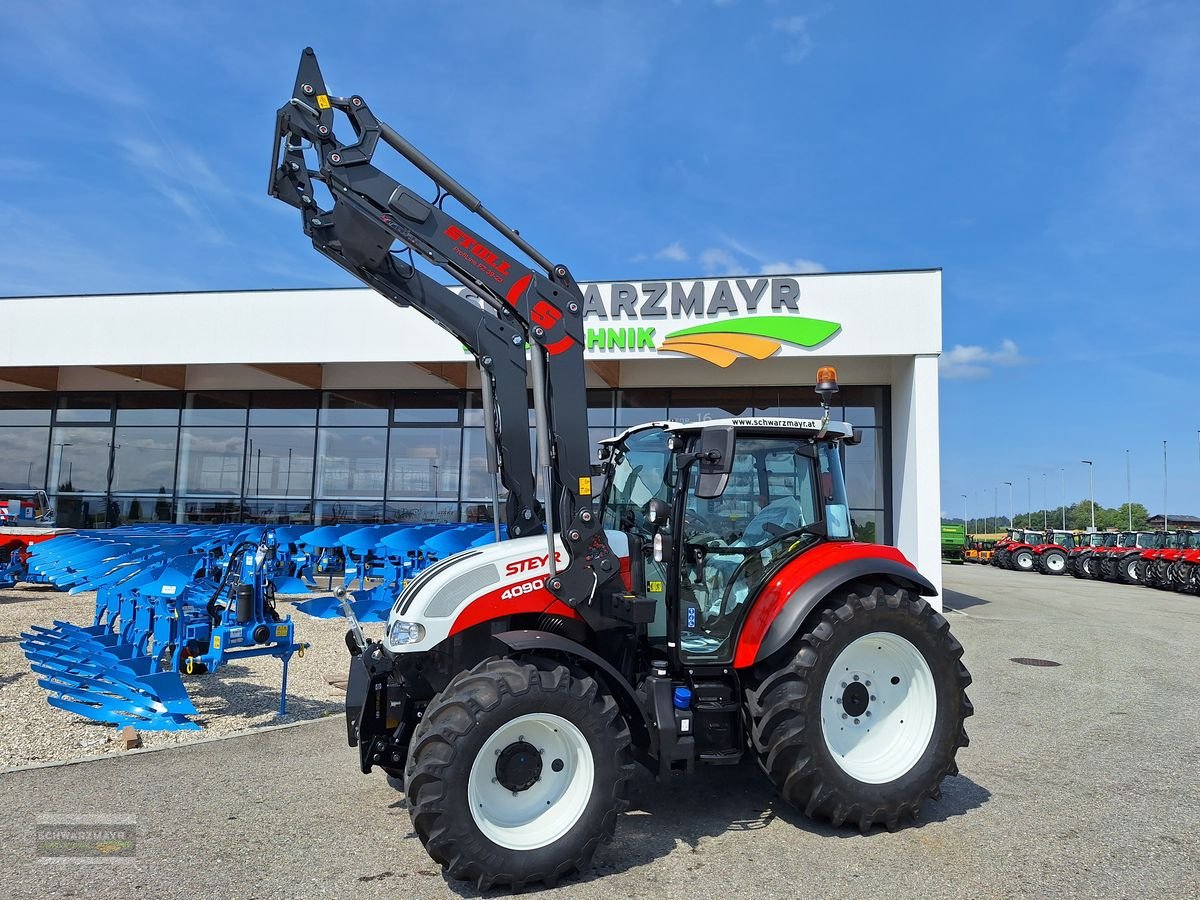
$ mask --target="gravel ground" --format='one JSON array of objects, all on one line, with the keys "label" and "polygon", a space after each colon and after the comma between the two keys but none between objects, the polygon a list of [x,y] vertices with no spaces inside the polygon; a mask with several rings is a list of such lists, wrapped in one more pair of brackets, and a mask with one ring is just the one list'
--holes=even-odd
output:
[{"label": "gravel ground", "polygon": [[[868,834],[811,823],[781,803],[755,765],[705,770],[661,784],[642,774],[612,844],[601,847],[588,873],[551,891],[530,891],[549,898],[688,898],[698,895],[768,898],[1200,897],[1200,696],[1194,686],[1200,678],[1200,598],[1119,586],[968,567],[946,569],[947,609],[976,681],[970,691],[978,714],[967,723],[973,743],[959,754],[962,775],[945,781],[942,800],[927,804],[915,826]],[[196,746],[5,775],[0,781],[0,871],[6,872],[0,894],[13,897],[474,897],[468,885],[446,881],[412,832],[405,801],[379,774],[361,776],[340,720],[328,720]],[[33,826],[41,816],[77,813],[133,817],[139,830],[136,856],[123,865],[42,864],[33,854]],[[1016,665],[1011,657],[1039,657],[1062,663],[1053,669]]]},{"label": "gravel ground", "polygon": [[[289,667],[288,714],[277,716],[282,665],[270,656],[231,661],[214,673],[184,677],[184,683],[200,714],[192,718],[204,727],[200,731],[174,732],[141,732],[144,747],[161,747],[268,726],[303,721],[339,713],[343,707],[344,691],[328,681],[343,682],[346,676],[345,624],[343,619],[321,620],[293,611],[291,603],[304,597],[280,598],[278,605],[281,615],[294,614],[297,638],[312,645],[302,659],[294,654]],[[35,763],[71,760],[122,752],[117,743],[118,729],[95,723],[50,706],[18,645],[21,633],[34,624],[48,626],[56,619],[91,625],[95,593],[67,594],[42,585],[25,585],[0,592],[0,770]]]}]

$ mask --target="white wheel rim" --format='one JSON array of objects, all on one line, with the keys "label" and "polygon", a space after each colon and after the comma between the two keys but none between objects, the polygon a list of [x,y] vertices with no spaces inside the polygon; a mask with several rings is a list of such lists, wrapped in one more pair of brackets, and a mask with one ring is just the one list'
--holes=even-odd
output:
[{"label": "white wheel rim", "polygon": [[1020,551],[1016,556],[1016,563],[1019,568],[1024,569],[1031,568],[1032,564],[1032,554],[1028,551]]},{"label": "white wheel rim", "polygon": [[1137,581],[1137,561],[1133,560],[1126,564],[1126,574],[1130,581]]},{"label": "white wheel rim", "polygon": [[[513,719],[494,732],[485,742],[474,762],[468,777],[467,794],[472,817],[482,834],[498,846],[513,850],[533,850],[550,845],[565,835],[581,818],[591,796],[595,774],[595,766],[590,747],[582,732],[568,720],[553,714],[535,713]],[[515,793],[499,781],[496,762],[507,749],[523,741],[540,751],[541,771],[537,781],[527,788]],[[561,762],[559,772],[553,769]]]},{"label": "white wheel rim", "polygon": [[1051,553],[1046,558],[1046,566],[1052,571],[1057,572],[1062,571],[1065,567],[1065,558],[1057,553]]},{"label": "white wheel rim", "polygon": [[[901,636],[878,631],[855,640],[839,654],[824,683],[821,704],[821,720],[825,744],[836,764],[849,776],[863,783],[884,784],[900,778],[916,765],[930,744],[936,720],[937,702],[933,676],[925,658],[913,644]],[[861,710],[862,690],[866,689],[867,707]]]}]

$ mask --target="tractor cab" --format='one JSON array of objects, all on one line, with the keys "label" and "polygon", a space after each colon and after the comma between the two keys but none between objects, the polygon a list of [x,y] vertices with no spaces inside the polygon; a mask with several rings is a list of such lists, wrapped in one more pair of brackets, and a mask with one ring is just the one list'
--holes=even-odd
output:
[{"label": "tractor cab", "polygon": [[1036,531],[1025,531],[1023,538],[1024,543],[1035,546],[1045,542],[1045,533]]},{"label": "tractor cab", "polygon": [[1068,550],[1074,549],[1076,545],[1075,536],[1072,532],[1066,531],[1056,530],[1050,533],[1047,543],[1051,544],[1062,548]]},{"label": "tractor cab", "polygon": [[853,430],[844,423],[800,419],[736,418],[692,424],[660,422],[639,426],[603,443],[601,455],[609,464],[603,510],[605,529],[624,532],[630,543],[632,591],[658,598],[657,615],[648,629],[649,642],[683,665],[731,663],[749,605],[775,572],[799,554],[823,542],[853,539],[839,444],[855,441]]}]

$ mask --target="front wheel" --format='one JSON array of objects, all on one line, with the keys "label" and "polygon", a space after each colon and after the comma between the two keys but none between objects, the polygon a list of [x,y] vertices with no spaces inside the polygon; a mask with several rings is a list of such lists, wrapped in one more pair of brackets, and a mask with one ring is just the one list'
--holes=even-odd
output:
[{"label": "front wheel", "polygon": [[963,649],[950,633],[948,621],[924,601],[899,588],[875,588],[867,594],[850,593],[795,645],[791,654],[748,695],[753,741],[760,763],[786,801],[813,817],[827,819],[837,826],[849,820],[865,833],[877,822],[894,829],[902,816],[916,817],[922,803],[937,792],[944,776],[956,774],[955,753],[969,744],[963,722],[974,711],[964,691],[972,680],[961,660]]},{"label": "front wheel", "polygon": [[1034,567],[1034,556],[1031,550],[1022,548],[1011,555],[1011,562],[1012,568],[1022,572],[1030,572]]},{"label": "front wheel", "polygon": [[519,888],[530,882],[555,883],[559,878],[586,867],[599,843],[612,837],[618,815],[627,807],[628,784],[633,772],[629,730],[612,696],[590,677],[572,675],[564,666],[543,669],[511,659],[491,659],[458,677],[431,702],[413,736],[406,773],[406,787],[414,830],[432,858],[445,867],[450,877],[472,881],[480,889],[496,884]]}]

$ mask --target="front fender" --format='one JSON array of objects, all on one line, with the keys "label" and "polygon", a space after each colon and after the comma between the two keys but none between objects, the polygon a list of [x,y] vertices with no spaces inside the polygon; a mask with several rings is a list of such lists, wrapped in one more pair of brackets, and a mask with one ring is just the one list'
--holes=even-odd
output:
[{"label": "front fender", "polygon": [[747,667],[779,650],[798,633],[812,610],[837,589],[858,580],[881,578],[917,592],[920,596],[935,596],[937,592],[933,585],[913,567],[899,551],[892,547],[852,543],[823,544],[802,554],[778,572],[753,600],[739,636],[733,664],[737,668]]},{"label": "front fender", "polygon": [[646,746],[650,742],[645,712],[631,684],[612,664],[585,646],[569,638],[538,630],[515,630],[494,635],[493,639],[513,653],[530,652],[575,659],[603,680],[613,695],[628,722],[635,745]]}]

